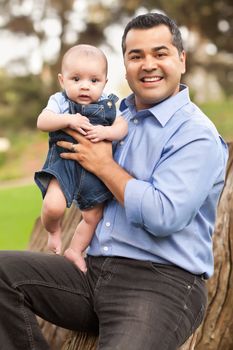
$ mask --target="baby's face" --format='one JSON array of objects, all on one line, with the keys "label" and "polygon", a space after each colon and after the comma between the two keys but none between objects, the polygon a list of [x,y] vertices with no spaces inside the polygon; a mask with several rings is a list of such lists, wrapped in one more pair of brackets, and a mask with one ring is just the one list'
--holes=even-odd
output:
[{"label": "baby's face", "polygon": [[89,104],[98,101],[101,96],[107,81],[106,74],[106,64],[102,58],[94,55],[88,55],[84,53],[80,55],[73,60],[69,59],[66,63],[64,68],[62,74],[59,75],[59,80],[62,87],[65,91],[68,97],[73,101],[77,103],[84,104]]}]

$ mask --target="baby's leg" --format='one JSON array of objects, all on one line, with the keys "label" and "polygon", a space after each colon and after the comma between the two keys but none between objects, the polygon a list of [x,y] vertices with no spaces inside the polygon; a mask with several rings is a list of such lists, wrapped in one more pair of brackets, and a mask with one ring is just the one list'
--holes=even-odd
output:
[{"label": "baby's leg", "polygon": [[63,217],[66,207],[66,200],[57,180],[54,178],[50,181],[43,203],[41,217],[42,222],[45,228],[48,232],[48,248],[56,254],[60,254],[61,250],[61,221]]},{"label": "baby's leg", "polygon": [[78,225],[76,229],[69,248],[64,253],[65,257],[72,261],[81,271],[86,272],[87,269],[83,254],[90,243],[91,240],[95,231],[96,226],[101,219],[103,214],[103,204],[100,204],[93,208],[83,211],[82,212],[82,220]]}]

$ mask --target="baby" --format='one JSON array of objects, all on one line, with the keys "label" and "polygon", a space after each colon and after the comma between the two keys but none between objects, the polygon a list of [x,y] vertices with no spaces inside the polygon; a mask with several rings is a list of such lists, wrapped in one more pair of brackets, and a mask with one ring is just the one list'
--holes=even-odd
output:
[{"label": "baby", "polygon": [[61,253],[61,223],[66,207],[70,207],[74,200],[82,212],[82,219],[76,229],[69,248],[63,254],[76,265],[81,271],[86,272],[86,266],[83,254],[90,242],[95,231],[96,226],[102,217],[104,202],[113,197],[105,185],[96,177],[82,168],[76,161],[61,159],[60,154],[65,150],[57,145],[57,141],[64,140],[75,143],[74,139],[60,129],[71,128],[82,134],[94,143],[103,140],[117,141],[125,137],[128,131],[127,123],[122,116],[116,116],[116,109],[115,104],[117,97],[113,94],[106,96],[103,91],[107,82],[107,60],[103,52],[94,46],[86,45],[77,45],[68,50],[63,57],[61,71],[58,75],[59,82],[64,91],[56,93],[50,97],[47,106],[38,117],[37,126],[40,130],[49,132],[49,149],[46,161],[42,170],[35,173],[35,180],[42,192],[43,200],[41,219],[44,226],[48,232],[48,248],[57,254]]}]

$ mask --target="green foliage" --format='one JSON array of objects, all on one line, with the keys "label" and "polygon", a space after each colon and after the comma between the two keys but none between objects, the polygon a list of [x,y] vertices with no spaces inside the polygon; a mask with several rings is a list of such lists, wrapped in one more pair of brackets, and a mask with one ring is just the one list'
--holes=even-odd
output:
[{"label": "green foliage", "polygon": [[233,100],[231,99],[220,102],[210,103],[206,103],[200,106],[209,118],[213,121],[217,128],[219,132],[224,138],[227,141],[233,141]]},{"label": "green foliage", "polygon": [[5,162],[6,164],[6,160],[7,158],[5,153],[0,153],[0,167],[4,165]]},{"label": "green foliage", "polygon": [[4,133],[10,129],[15,131],[21,129],[35,129],[37,117],[41,110],[45,105],[48,97],[47,93],[39,77],[35,76],[19,77],[11,77],[2,74],[0,77],[0,121],[1,137],[4,129]]},{"label": "green foliage", "polygon": [[42,200],[39,192],[35,185],[27,185],[29,186],[5,188],[0,189],[0,199],[1,197],[0,206],[0,249],[26,249],[34,224],[36,218],[39,217]]}]

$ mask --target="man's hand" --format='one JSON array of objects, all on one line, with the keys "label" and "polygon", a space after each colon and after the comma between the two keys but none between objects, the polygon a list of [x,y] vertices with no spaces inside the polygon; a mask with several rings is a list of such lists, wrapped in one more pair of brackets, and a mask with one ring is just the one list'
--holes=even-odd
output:
[{"label": "man's hand", "polygon": [[69,142],[63,141],[59,141],[57,144],[62,147],[74,152],[65,153],[61,153],[61,157],[65,159],[69,159],[74,160],[78,162],[87,170],[93,173],[102,180],[118,201],[124,206],[124,194],[126,185],[129,180],[133,177],[129,174],[115,162],[112,156],[112,146],[111,142],[107,141],[103,141],[95,143],[91,142],[85,137],[73,130],[69,129],[65,129],[64,131],[75,139],[79,144],[73,144]]},{"label": "man's hand", "polygon": [[96,176],[101,177],[101,172],[105,166],[111,166],[114,161],[112,157],[112,146],[111,142],[107,141],[98,142],[94,144],[85,137],[73,130],[69,129],[65,129],[64,131],[75,139],[79,143],[74,145],[72,143],[64,141],[58,141],[57,145],[72,151],[74,152],[61,153],[61,157],[65,159],[70,159],[78,161],[85,169],[95,174]]}]

